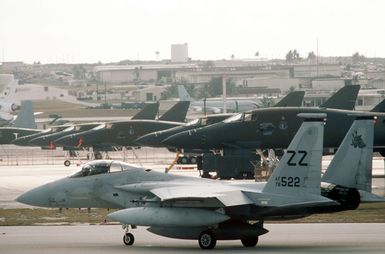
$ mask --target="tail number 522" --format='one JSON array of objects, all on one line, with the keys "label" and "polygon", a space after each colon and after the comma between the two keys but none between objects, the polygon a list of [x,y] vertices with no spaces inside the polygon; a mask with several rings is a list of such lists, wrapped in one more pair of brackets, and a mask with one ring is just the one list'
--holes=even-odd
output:
[{"label": "tail number 522", "polygon": [[275,182],[277,187],[300,187],[300,177],[294,177],[288,176],[290,177],[280,176],[282,177],[277,177],[275,178]]}]

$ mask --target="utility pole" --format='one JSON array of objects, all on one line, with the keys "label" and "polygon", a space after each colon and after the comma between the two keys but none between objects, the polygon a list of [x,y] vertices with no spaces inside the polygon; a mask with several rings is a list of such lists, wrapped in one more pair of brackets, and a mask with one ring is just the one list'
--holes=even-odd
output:
[{"label": "utility pole", "polygon": [[224,75],[222,77],[222,82],[223,98],[223,113],[227,113],[227,96],[226,83],[226,79]]}]

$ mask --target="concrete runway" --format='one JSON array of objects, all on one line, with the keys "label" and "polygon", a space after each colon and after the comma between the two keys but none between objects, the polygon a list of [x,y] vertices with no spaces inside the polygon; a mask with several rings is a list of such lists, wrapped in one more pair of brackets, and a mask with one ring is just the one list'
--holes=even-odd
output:
[{"label": "concrete runway", "polygon": [[[94,254],[103,253],[177,253],[182,252],[187,253],[196,253],[201,251],[196,240],[175,240],[154,235],[141,228],[132,231],[136,239],[133,246],[126,246],[122,243],[123,229],[118,225],[80,225],[76,226],[56,226],[0,227],[0,254],[13,253],[21,254],[26,253],[30,254],[53,253],[57,254],[66,253],[90,253]],[[232,253],[236,251],[244,253],[332,253],[384,253],[385,247],[385,224],[266,224],[265,226],[270,232],[260,238],[258,245],[254,248],[244,248],[239,241],[218,241],[214,252],[222,252]]]}]

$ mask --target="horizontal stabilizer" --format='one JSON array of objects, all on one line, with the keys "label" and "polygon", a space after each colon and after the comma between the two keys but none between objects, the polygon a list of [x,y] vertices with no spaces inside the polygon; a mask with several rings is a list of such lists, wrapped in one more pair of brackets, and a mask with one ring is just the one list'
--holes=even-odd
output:
[{"label": "horizontal stabilizer", "polygon": [[359,190],[360,196],[360,201],[363,203],[383,202],[385,202],[385,197],[379,196],[375,194],[365,191]]}]

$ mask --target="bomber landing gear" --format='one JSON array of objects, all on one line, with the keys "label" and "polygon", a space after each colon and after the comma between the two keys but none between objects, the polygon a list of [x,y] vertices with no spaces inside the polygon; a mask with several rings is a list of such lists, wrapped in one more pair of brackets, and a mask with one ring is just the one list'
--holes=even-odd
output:
[{"label": "bomber landing gear", "polygon": [[[123,229],[125,229],[125,233],[123,237],[123,240],[124,244],[130,246],[134,244],[135,239],[133,234],[129,232],[130,225],[124,225],[126,224],[122,225]],[[130,227],[134,228],[133,226]]]},{"label": "bomber landing gear", "polygon": [[209,230],[206,230],[201,233],[198,240],[199,244],[199,246],[203,249],[212,249],[215,247],[216,243],[216,237],[213,231]]}]

